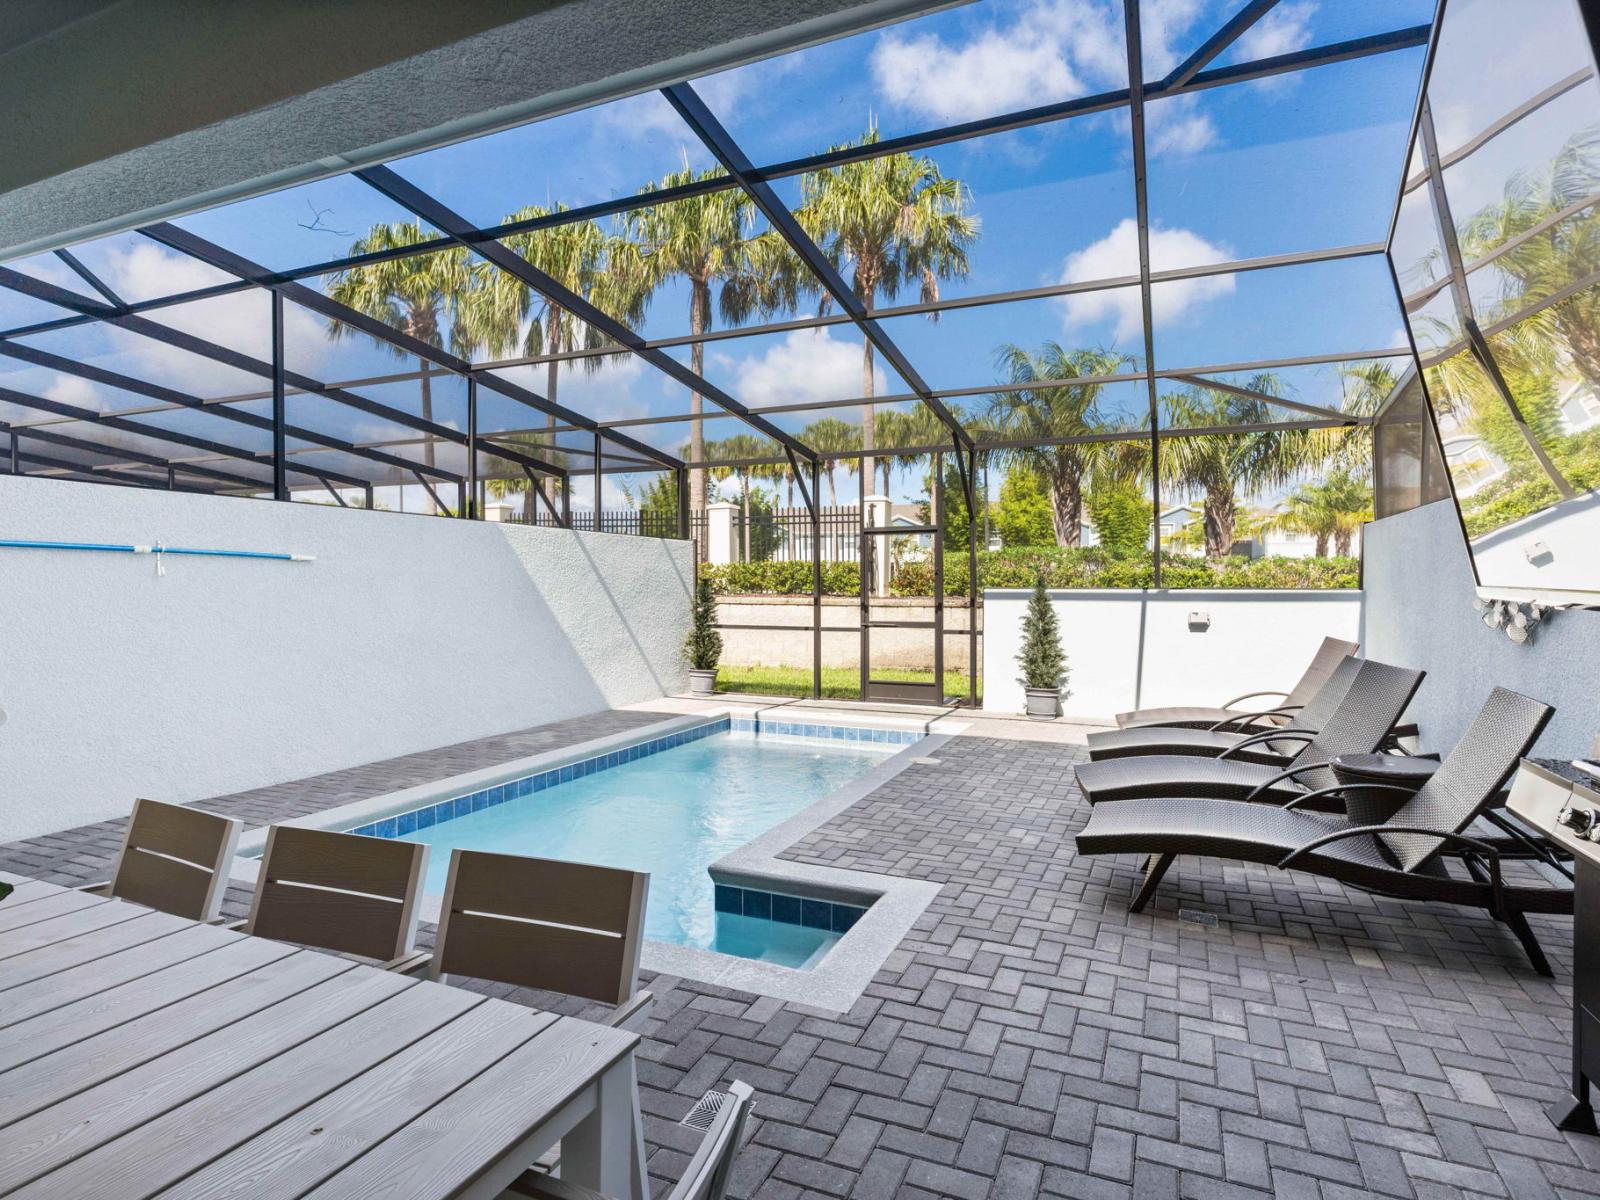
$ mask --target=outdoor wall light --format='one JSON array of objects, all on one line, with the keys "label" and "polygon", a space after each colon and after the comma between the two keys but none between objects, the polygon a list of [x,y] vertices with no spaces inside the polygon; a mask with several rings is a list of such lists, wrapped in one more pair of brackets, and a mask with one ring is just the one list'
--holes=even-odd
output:
[{"label": "outdoor wall light", "polygon": [[1207,611],[1191,611],[1188,615],[1188,627],[1191,632],[1204,632],[1208,630],[1212,621]]},{"label": "outdoor wall light", "polygon": [[1543,565],[1553,560],[1553,553],[1548,545],[1540,540],[1529,544],[1524,547],[1524,555],[1529,563],[1536,566]]},{"label": "outdoor wall light", "polygon": [[1535,629],[1551,611],[1552,607],[1532,602],[1524,604],[1506,600],[1487,600],[1481,598],[1474,600],[1474,607],[1481,615],[1486,626],[1495,629],[1502,630],[1513,643],[1526,644],[1532,639]]}]

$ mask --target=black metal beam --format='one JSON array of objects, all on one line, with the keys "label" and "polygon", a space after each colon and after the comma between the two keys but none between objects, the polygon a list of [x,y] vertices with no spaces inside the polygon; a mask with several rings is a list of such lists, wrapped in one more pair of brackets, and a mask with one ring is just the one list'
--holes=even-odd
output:
[{"label": "black metal beam", "polygon": [[[277,293],[312,311],[350,327],[460,375],[477,375],[483,385],[542,413],[594,428],[588,417],[549,401],[536,393],[490,375],[479,373],[470,362],[387,324],[300,283],[278,280],[264,267],[171,223],[159,223],[143,228],[140,232],[158,243]],[[630,439],[625,444],[671,466],[678,460]],[[530,457],[527,464],[551,474],[562,474],[562,469]]]},{"label": "black metal beam", "polygon": [[[216,344],[136,314],[126,314],[58,286],[0,267],[0,284],[42,300],[89,315],[139,335],[246,373],[271,380],[275,373],[273,364]],[[446,440],[464,442],[463,433],[337,387],[330,387],[302,374],[285,370],[282,377],[303,392],[319,395],[343,405]]]},{"label": "black metal beam", "polygon": [[288,501],[290,497],[287,481],[287,454],[286,431],[287,416],[285,386],[285,316],[282,296],[274,291],[271,296],[272,412],[272,440],[273,498],[280,501]]},{"label": "black metal beam", "polygon": [[[193,410],[205,412],[257,429],[271,431],[273,422],[268,418],[223,404],[209,404],[201,398],[175,389],[72,360],[32,347],[0,340],[0,354],[50,369]],[[423,466],[316,431],[292,425],[285,428],[289,436],[404,470],[420,469],[432,472],[439,478],[454,480],[457,476],[435,468]],[[336,479],[341,477],[331,472],[318,472]],[[364,482],[351,478],[352,485]]]},{"label": "black metal beam", "polygon": [[634,331],[497,241],[472,241],[475,230],[464,218],[387,167],[378,166],[354,172],[358,178],[418,217],[444,231],[494,265],[664,373],[786,447],[811,458],[815,453],[795,438],[751,412],[731,396],[662,351],[652,350]]},{"label": "black metal beam", "polygon": [[662,94],[761,211],[764,216],[866,338],[935,415],[950,429],[956,445],[970,448],[972,439],[936,395],[889,336],[861,300],[768,183],[752,178],[754,167],[731,135],[687,82],[661,88]]},{"label": "black metal beam", "polygon": [[1320,417],[1342,419],[1350,415],[1331,409],[1277,396],[1194,374],[1165,376],[1178,381],[1301,412]]},{"label": "black metal beam", "polygon": [[1138,0],[1124,0],[1125,35],[1130,85],[1130,128],[1135,194],[1141,313],[1149,412],[1152,500],[1153,587],[1159,589],[1162,584],[1162,556],[1160,549],[1161,476],[1160,471],[1159,406],[1155,367],[1150,260],[1146,146],[1145,142],[1143,73],[1139,5]]},{"label": "black metal beam", "polygon": [[[168,470],[180,470],[234,486],[262,490],[265,486],[264,481],[196,464],[180,463],[124,447],[113,446],[38,428],[26,428],[19,432],[37,441],[123,459],[136,464],[159,467]],[[113,463],[92,467],[94,471],[117,470],[121,464]],[[13,426],[2,425],[9,432],[17,432]]]},{"label": "black metal beam", "polygon": [[108,302],[119,308],[126,308],[124,300],[119,296],[83,263],[66,248],[54,250],[54,255],[86,282]]},{"label": "black metal beam", "polygon": [[1248,29],[1255,24],[1276,4],[1278,0],[1250,0],[1243,9],[1214,34],[1162,81],[1163,87],[1180,88],[1186,85],[1203,69],[1230,46]]},{"label": "black metal beam", "polygon": [[[266,466],[266,457],[232,445],[147,425],[137,421],[0,386],[0,399],[15,406],[52,414],[73,421],[99,425],[156,441],[166,442],[199,450],[221,457]],[[354,486],[360,486],[364,481],[338,473],[290,463],[290,469],[318,478],[338,480]],[[49,432],[37,426],[20,426],[26,436],[42,436]]]}]

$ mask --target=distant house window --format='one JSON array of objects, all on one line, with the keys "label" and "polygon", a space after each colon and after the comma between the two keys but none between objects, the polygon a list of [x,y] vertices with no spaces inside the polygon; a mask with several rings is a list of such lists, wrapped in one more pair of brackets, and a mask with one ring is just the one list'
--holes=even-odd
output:
[{"label": "distant house window", "polygon": [[1600,424],[1600,399],[1591,393],[1579,392],[1568,399],[1562,407],[1563,418],[1569,432],[1578,432]]}]

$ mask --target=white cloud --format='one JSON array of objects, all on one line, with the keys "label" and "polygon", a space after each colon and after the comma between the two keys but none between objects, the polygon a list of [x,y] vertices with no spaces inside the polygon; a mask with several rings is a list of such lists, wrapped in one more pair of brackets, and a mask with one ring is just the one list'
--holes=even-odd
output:
[{"label": "white cloud", "polygon": [[[254,289],[149,312],[150,320],[266,362],[271,358],[270,306],[266,292]],[[119,332],[111,334],[123,373],[207,397],[264,387],[263,378],[137,334]],[[134,297],[170,295],[213,285],[226,277],[197,260],[142,239],[109,251],[103,267],[107,284],[120,295]],[[324,321],[307,310],[293,304],[286,306],[285,339],[292,367],[315,376],[326,362],[329,351]]]},{"label": "white cloud", "polygon": [[1246,31],[1238,40],[1239,60],[1247,62],[1293,52],[1309,45],[1312,38],[1310,22],[1317,9],[1315,0],[1303,0],[1297,3],[1279,4]]},{"label": "white cloud", "polygon": [[[1115,338],[1120,341],[1142,337],[1143,325],[1139,290],[1133,286],[1111,290],[1062,297],[1067,328],[1115,319]],[[1130,218],[1122,221],[1105,237],[1067,258],[1061,279],[1075,281],[1126,275],[1138,260],[1136,223]],[[1149,236],[1151,261],[1160,269],[1225,262],[1233,256],[1227,247],[1212,244],[1190,230],[1152,228]],[[1153,317],[1158,323],[1178,319],[1193,307],[1235,291],[1234,276],[1226,275],[1165,282],[1152,289]]]},{"label": "white cloud", "polygon": [[948,41],[939,34],[892,30],[882,35],[871,54],[871,67],[878,92],[893,106],[945,124],[1072,98],[1111,84],[1127,73],[1119,22],[1112,7],[1097,0],[1049,0],[1029,8],[1010,24],[991,23],[966,40]]},{"label": "white cloud", "polygon": [[1211,146],[1218,140],[1216,127],[1208,114],[1195,112],[1197,96],[1176,96],[1145,108],[1146,123],[1147,154],[1151,157],[1170,155],[1194,154]]},{"label": "white cloud", "polygon": [[101,412],[107,411],[109,407],[96,384],[77,376],[55,374],[43,392],[45,398]]},{"label": "white cloud", "polygon": [[811,331],[793,331],[758,357],[740,359],[714,352],[713,363],[733,376],[732,394],[752,408],[780,404],[802,404],[841,399],[860,394],[863,355],[860,344],[834,339],[830,328]]},{"label": "white cloud", "polygon": [[1200,45],[1198,38],[1189,36],[1204,6],[1199,0],[1143,0],[1140,7],[1141,51],[1146,79],[1161,78]]}]

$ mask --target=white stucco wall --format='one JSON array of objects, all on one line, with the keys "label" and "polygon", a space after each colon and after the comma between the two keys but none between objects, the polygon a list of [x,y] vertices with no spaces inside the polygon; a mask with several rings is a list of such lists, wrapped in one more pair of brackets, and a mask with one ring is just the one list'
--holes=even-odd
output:
[{"label": "white stucco wall", "polygon": [[[1377,521],[1367,527],[1365,644],[1371,657],[1429,671],[1411,709],[1425,747],[1447,751],[1462,734],[1494,686],[1506,686],[1555,706],[1556,712],[1534,752],[1539,756],[1570,758],[1587,754],[1600,726],[1600,610],[1566,610],[1553,613],[1528,645],[1513,644],[1502,632],[1488,628],[1472,606],[1476,587],[1458,519],[1450,501],[1440,501]],[[1593,546],[1566,548],[1593,567],[1600,558]],[[1595,585],[1592,569],[1585,585]]]},{"label": "white stucco wall", "polygon": [[313,564],[166,556],[164,577],[151,556],[0,548],[0,749],[0,842],[125,814],[138,795],[182,802],[263,785],[613,707],[684,688],[679,650],[687,624],[692,567],[688,543],[0,476],[0,537],[282,551],[315,555]]},{"label": "white stucco wall", "polygon": [[[1358,640],[1363,594],[1355,590],[1324,591],[1186,590],[1057,590],[1049,593],[1059,620],[1070,673],[1062,714],[1087,721],[1110,721],[1115,713],[1142,707],[1176,704],[1220,704],[1253,689],[1291,687],[1326,635]],[[1021,712],[1025,700],[1016,663],[1028,590],[999,589],[985,591],[984,708],[1002,712]],[[1189,629],[1191,612],[1209,613],[1210,625],[1203,633]],[[1249,705],[1269,708],[1270,700]]]}]

